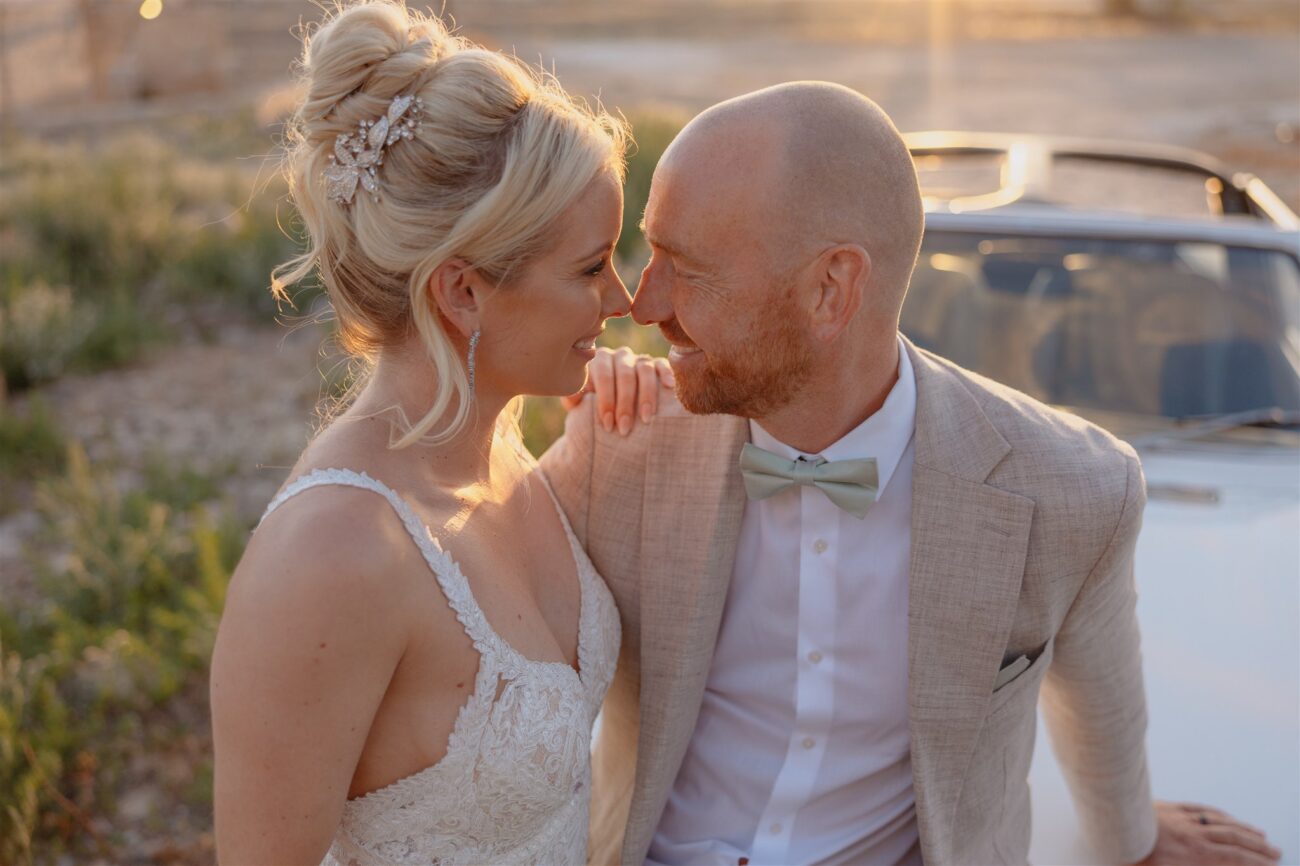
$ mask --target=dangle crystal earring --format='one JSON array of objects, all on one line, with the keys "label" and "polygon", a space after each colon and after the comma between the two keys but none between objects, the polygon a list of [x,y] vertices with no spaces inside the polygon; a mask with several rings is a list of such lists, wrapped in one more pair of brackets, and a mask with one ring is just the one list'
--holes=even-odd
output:
[{"label": "dangle crystal earring", "polygon": [[481,330],[475,329],[470,338],[469,343],[467,366],[469,391],[472,396],[474,392],[475,380],[475,361],[476,351],[481,335]]}]

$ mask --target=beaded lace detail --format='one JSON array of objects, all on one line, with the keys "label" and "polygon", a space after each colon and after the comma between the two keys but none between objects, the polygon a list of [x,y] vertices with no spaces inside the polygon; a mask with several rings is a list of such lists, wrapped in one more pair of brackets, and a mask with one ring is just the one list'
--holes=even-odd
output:
[{"label": "beaded lace detail", "polygon": [[339,484],[372,490],[387,498],[419,548],[480,657],[474,690],[459,712],[443,758],[436,764],[346,803],[339,829],[322,866],[509,864],[585,864],[590,800],[590,736],[593,723],[614,673],[621,633],[613,598],[577,541],[557,501],[556,506],[576,562],[581,596],[578,630],[578,671],[566,663],[528,660],[496,634],[481,611],[460,568],[406,501],[387,486],[362,472],[333,468],[315,470],[293,481],[269,505],[262,519],[291,496],[321,484]]}]

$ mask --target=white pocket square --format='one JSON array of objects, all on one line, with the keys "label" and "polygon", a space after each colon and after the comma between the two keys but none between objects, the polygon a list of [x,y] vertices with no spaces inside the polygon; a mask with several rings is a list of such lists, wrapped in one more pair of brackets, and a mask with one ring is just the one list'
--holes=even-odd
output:
[{"label": "white pocket square", "polygon": [[1026,655],[1021,655],[1012,662],[1001,669],[996,676],[993,686],[993,691],[996,691],[1023,672],[1031,664],[1029,659]]}]

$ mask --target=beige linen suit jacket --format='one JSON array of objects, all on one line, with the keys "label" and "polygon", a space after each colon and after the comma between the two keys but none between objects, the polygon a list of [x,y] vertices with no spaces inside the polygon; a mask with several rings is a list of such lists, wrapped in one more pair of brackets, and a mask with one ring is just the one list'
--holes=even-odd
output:
[{"label": "beige linen suit jacket", "polygon": [[[1030,834],[1029,774],[1040,686],[1054,749],[1069,781],[1082,825],[1099,852],[1113,862],[1132,862],[1148,854],[1157,834],[1144,747],[1145,715],[1132,561],[1145,498],[1144,479],[1133,449],[1092,425],[907,345],[918,380],[908,619],[908,696],[914,789],[922,855],[929,866],[1027,862]],[[624,438],[598,427],[588,398],[567,420],[565,434],[541,461],[576,532],[616,597],[624,629],[619,668],[606,699],[594,763],[591,859],[598,864],[642,864],[697,720],[729,584],[745,500],[737,456],[748,437],[748,422],[731,416],[692,416],[671,400],[653,421]],[[1025,654],[1033,663],[994,690],[1000,670]]]}]

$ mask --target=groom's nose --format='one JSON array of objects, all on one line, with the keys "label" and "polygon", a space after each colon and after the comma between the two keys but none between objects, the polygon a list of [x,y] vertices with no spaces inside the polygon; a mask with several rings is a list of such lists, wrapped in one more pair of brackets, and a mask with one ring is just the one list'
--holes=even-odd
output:
[{"label": "groom's nose", "polygon": [[666,271],[672,266],[659,263],[653,256],[642,272],[632,303],[632,317],[640,325],[652,325],[667,321],[673,318],[670,294],[671,275]]}]

